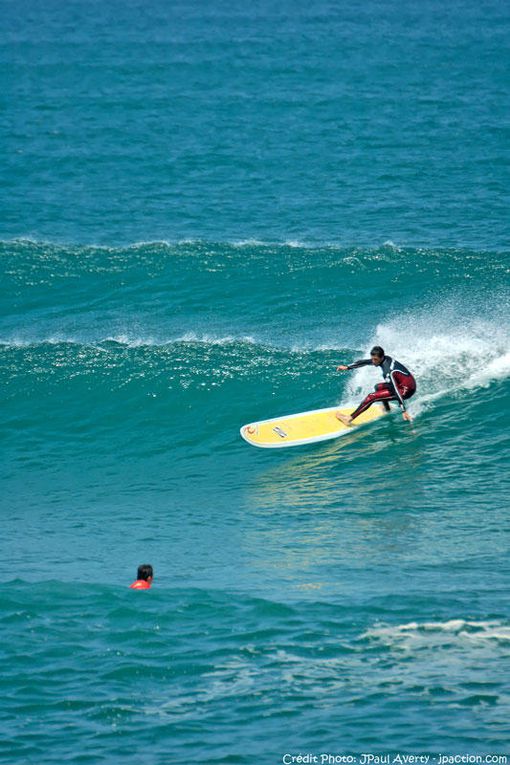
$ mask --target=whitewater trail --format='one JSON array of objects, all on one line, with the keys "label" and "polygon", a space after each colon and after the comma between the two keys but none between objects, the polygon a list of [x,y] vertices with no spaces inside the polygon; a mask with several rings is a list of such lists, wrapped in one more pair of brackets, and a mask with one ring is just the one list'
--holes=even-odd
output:
[{"label": "whitewater trail", "polygon": [[[372,345],[381,345],[389,355],[405,364],[417,378],[417,392],[410,403],[410,410],[416,415],[429,408],[436,400],[480,387],[487,387],[493,382],[510,377],[510,331],[504,322],[481,320],[477,318],[451,320],[451,316],[442,315],[438,314],[408,316],[377,325],[375,332],[362,357],[367,357]],[[378,372],[369,367],[363,367],[354,372],[347,385],[347,405],[353,403],[379,380]]]}]

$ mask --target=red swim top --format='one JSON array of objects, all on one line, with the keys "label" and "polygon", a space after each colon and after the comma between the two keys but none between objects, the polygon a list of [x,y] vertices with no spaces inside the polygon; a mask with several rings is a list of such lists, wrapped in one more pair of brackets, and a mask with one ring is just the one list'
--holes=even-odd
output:
[{"label": "red swim top", "polygon": [[151,587],[151,583],[145,580],[137,580],[131,584],[130,587],[132,589],[150,589]]}]

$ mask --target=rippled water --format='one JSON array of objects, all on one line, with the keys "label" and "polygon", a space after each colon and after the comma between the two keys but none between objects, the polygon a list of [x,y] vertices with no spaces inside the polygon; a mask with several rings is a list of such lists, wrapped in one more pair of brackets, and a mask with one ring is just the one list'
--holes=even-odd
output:
[{"label": "rippled water", "polygon": [[[459,745],[473,752],[485,752],[484,745],[505,752],[509,732],[507,699],[500,667],[510,654],[510,627],[506,617],[487,620],[448,619],[450,611],[465,612],[467,603],[462,593],[432,594],[390,596],[352,597],[346,602],[317,599],[317,592],[287,603],[212,589],[161,587],[142,597],[105,585],[66,584],[55,581],[37,585],[15,583],[1,598],[4,626],[21,634],[16,647],[7,648],[6,682],[17,691],[3,702],[12,720],[7,740],[26,761],[54,762],[53,745],[64,758],[95,761],[107,752],[130,761],[185,761],[191,751],[200,762],[276,761],[287,751],[363,750],[375,747],[429,750],[431,726],[439,751],[455,751]],[[410,615],[420,613],[420,622],[406,622]],[[432,613],[443,621],[426,621]]]},{"label": "rippled water", "polygon": [[[1,609],[4,634],[6,750],[21,761],[87,760],[167,762],[273,762],[287,751],[422,750],[444,751],[504,751],[509,733],[505,664],[509,651],[506,458],[510,355],[505,255],[490,252],[278,246],[185,244],[103,249],[14,242],[2,246],[6,308],[1,334],[3,541],[8,573]],[[340,402],[355,402],[379,377],[366,367],[343,377],[334,372],[337,362],[357,358],[377,341],[411,366],[418,379],[411,428],[396,416],[338,441],[275,454],[252,449],[239,438],[239,425],[254,418]],[[125,589],[142,559],[153,563],[157,578],[150,594]],[[484,287],[498,274],[498,291]]]}]

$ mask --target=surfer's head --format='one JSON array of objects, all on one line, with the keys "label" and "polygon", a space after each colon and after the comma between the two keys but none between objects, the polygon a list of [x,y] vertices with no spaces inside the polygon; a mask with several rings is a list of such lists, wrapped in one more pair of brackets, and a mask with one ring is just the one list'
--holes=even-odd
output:
[{"label": "surfer's head", "polygon": [[374,365],[380,365],[385,357],[384,349],[379,346],[373,346],[370,352],[371,360]]},{"label": "surfer's head", "polygon": [[153,577],[153,569],[152,565],[148,564],[143,564],[138,567],[137,580],[152,581]]}]

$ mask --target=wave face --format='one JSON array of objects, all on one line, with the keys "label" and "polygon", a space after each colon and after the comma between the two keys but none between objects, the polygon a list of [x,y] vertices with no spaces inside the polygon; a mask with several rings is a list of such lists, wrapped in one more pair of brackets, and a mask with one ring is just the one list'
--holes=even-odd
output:
[{"label": "wave face", "polygon": [[[429,748],[432,728],[439,751],[502,751],[509,736],[508,695],[500,669],[508,658],[510,630],[507,607],[508,420],[510,362],[508,264],[506,253],[468,249],[375,248],[259,243],[157,242],[118,247],[67,246],[19,239],[0,245],[4,312],[0,324],[2,535],[7,584],[3,589],[1,619],[6,657],[6,738],[12,760],[76,759],[76,740],[97,760],[135,762],[137,748],[151,746],[151,762],[239,762],[268,761],[286,751],[337,751],[339,739],[351,751]],[[238,436],[242,423],[279,414],[356,401],[379,380],[376,370],[365,368],[340,376],[334,367],[365,355],[375,342],[412,368],[419,386],[411,405],[413,427],[396,416],[343,440],[279,453],[251,449]],[[151,593],[130,593],[126,586],[143,559],[155,565],[156,580]]]}]

